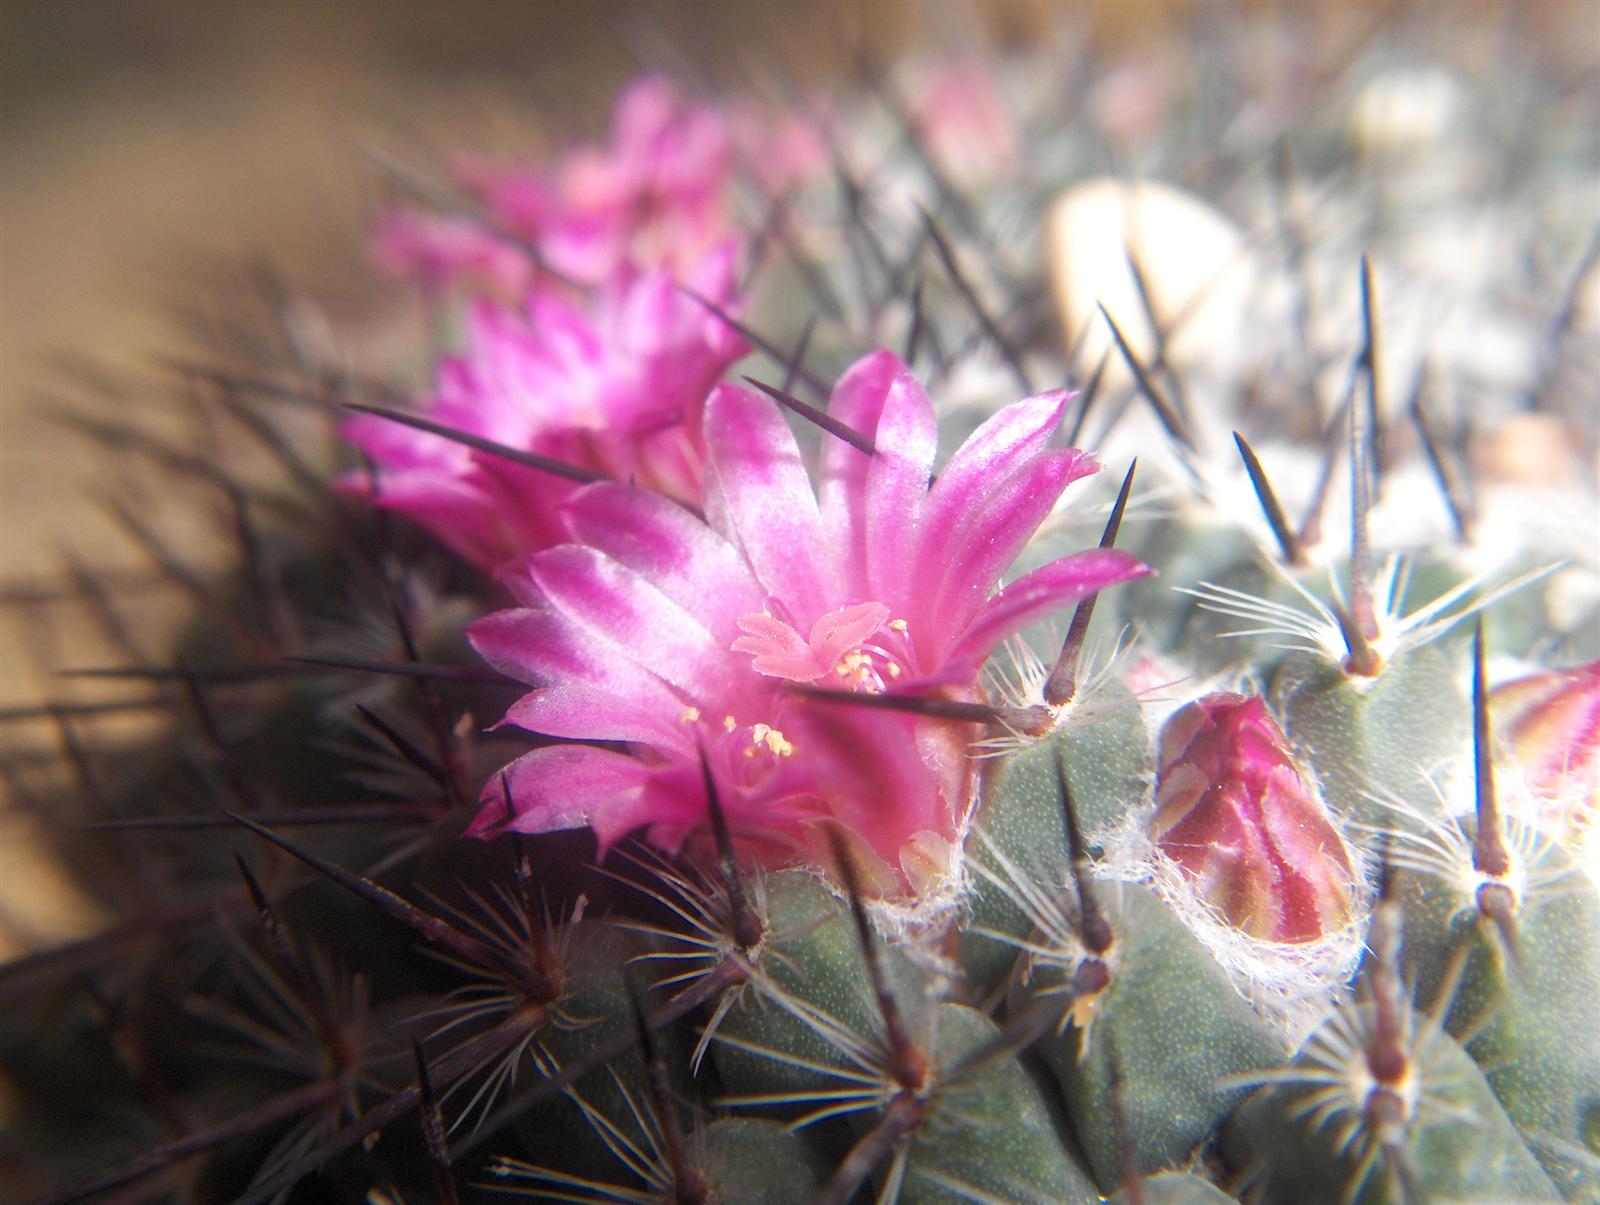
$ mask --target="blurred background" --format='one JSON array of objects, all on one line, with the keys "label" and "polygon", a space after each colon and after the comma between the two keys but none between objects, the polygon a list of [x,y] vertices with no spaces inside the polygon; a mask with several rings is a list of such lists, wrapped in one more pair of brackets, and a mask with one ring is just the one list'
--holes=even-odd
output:
[{"label": "blurred background", "polygon": [[[818,83],[850,72],[855,51],[959,50],[1037,40],[1052,22],[1075,20],[1087,44],[1113,56],[1180,36],[1186,22],[1248,19],[1266,10],[1292,14],[1308,38],[1354,42],[1393,17],[1433,23],[1510,25],[1549,51],[1594,61],[1600,51],[1600,0],[1440,0],[1413,4],[1224,0],[950,0],[77,0],[0,0],[0,709],[16,710],[91,690],[54,677],[53,666],[94,663],[94,630],[59,603],[73,558],[118,586],[132,620],[155,632],[182,608],[151,572],[149,559],[106,512],[105,494],[132,458],[98,452],[61,422],[64,396],[112,415],[155,392],[163,356],[192,343],[184,313],[226,300],[244,265],[261,265],[320,302],[337,323],[369,313],[382,286],[366,260],[368,223],[389,189],[364,152],[379,147],[436,168],[451,147],[535,157],[540,144],[601,135],[618,86],[646,66],[676,69],[737,87],[772,71]],[[0,917],[21,908],[30,933],[67,933],[87,922],[53,903],[14,812],[0,815]],[[0,757],[60,758],[49,723],[0,723]],[[187,563],[203,566],[215,534],[198,521],[180,538]]]}]

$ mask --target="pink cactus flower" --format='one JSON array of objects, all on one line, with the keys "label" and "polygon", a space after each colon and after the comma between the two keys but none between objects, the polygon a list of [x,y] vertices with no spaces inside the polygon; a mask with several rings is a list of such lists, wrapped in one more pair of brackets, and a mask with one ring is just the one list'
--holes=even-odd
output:
[{"label": "pink cactus flower", "polygon": [[731,824],[749,855],[771,864],[826,850],[826,826],[842,828],[877,892],[919,894],[944,872],[970,818],[976,780],[966,746],[975,732],[953,721],[862,707],[801,693],[803,686],[977,700],[981,664],[1001,638],[1046,612],[1149,571],[1125,552],[1095,550],[1056,560],[997,590],[999,579],[1067,485],[1097,467],[1083,452],[1048,448],[1068,398],[1060,393],[1030,398],[1004,409],[978,429],[933,479],[937,432],[931,402],[897,357],[883,350],[853,365],[835,388],[829,413],[875,441],[874,454],[830,438],[821,451],[821,486],[814,489],[789,424],[768,397],[740,387],[719,385],[707,401],[705,520],[653,493],[604,483],[574,493],[560,510],[571,542],[533,554],[502,575],[525,606],[476,622],[468,635],[493,666],[535,687],[507,712],[505,723],[564,740],[618,742],[625,748],[567,744],[535,749],[487,786],[475,834],[591,826],[603,848],[641,826],[658,845],[674,849],[707,821],[699,753],[703,749]]},{"label": "pink cactus flower", "polygon": [[549,171],[521,168],[498,172],[480,165],[468,181],[494,220],[537,246],[547,266],[572,281],[599,284],[627,265],[684,271],[729,234],[730,137],[722,116],[712,106],[689,103],[668,79],[647,75],[628,87],[617,102],[609,144],[579,146],[563,154]]},{"label": "pink cactus flower", "polygon": [[[424,408],[426,417],[457,430],[645,487],[698,507],[701,499],[703,454],[699,417],[709,388],[747,348],[727,324],[682,292],[668,272],[658,271],[611,283],[586,307],[550,289],[532,292],[519,312],[480,299],[468,313],[467,351],[440,364],[436,389]],[[349,474],[343,485],[409,517],[468,560],[488,568],[568,538],[556,508],[576,488],[572,482],[379,417],[363,415],[346,424],[345,433],[371,460],[375,471]],[[734,244],[714,250],[691,275],[690,287],[728,308],[737,309]]]},{"label": "pink cactus flower", "polygon": [[1519,776],[1527,788],[1542,822],[1578,849],[1588,845],[1590,858],[1600,857],[1600,754],[1600,659],[1574,668],[1536,674],[1501,685],[1491,692],[1490,704],[1495,732],[1501,748],[1497,762],[1500,768]]},{"label": "pink cactus flower", "polygon": [[770,194],[778,196],[811,183],[826,175],[829,169],[829,153],[825,137],[817,119],[796,112],[774,113],[746,101],[732,107],[729,122],[733,142],[740,152],[741,162]]},{"label": "pink cactus flower", "polygon": [[379,225],[373,251],[380,268],[393,274],[414,275],[433,288],[486,285],[504,293],[507,281],[539,281],[542,267],[570,285],[601,285],[628,271],[665,269],[681,277],[733,233],[728,208],[731,174],[730,136],[721,114],[711,106],[691,104],[662,76],[645,76],[625,90],[617,103],[608,144],[574,146],[550,164],[498,166],[478,157],[463,157],[454,164],[453,179],[483,208],[480,215],[437,216],[405,210],[392,211]]},{"label": "pink cactus flower", "polygon": [[913,118],[934,159],[960,183],[974,184],[993,179],[1010,168],[1017,157],[1018,129],[998,86],[995,67],[981,60],[975,59],[943,64],[921,81],[914,94]]},{"label": "pink cactus flower", "polygon": [[535,279],[535,268],[527,254],[513,243],[490,232],[481,222],[461,216],[441,216],[396,208],[381,217],[373,241],[373,256],[379,269],[389,276],[417,280],[430,295],[445,294],[458,287],[508,300],[520,297]]},{"label": "pink cactus flower", "polygon": [[1340,833],[1294,763],[1285,736],[1260,697],[1216,692],[1185,706],[1170,718],[1161,737],[1152,835],[1161,851],[1182,867],[1197,894],[1238,930],[1264,940],[1296,943],[1314,940],[1344,926],[1351,916],[1355,878],[1351,856]]}]

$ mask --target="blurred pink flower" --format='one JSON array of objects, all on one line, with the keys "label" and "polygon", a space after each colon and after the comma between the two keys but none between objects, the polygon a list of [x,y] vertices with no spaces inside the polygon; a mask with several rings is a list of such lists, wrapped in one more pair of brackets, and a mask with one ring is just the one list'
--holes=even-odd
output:
[{"label": "blurred pink flower", "polygon": [[960,183],[975,184],[995,177],[1015,164],[1019,133],[998,84],[994,65],[977,58],[942,64],[922,80],[914,92],[913,119],[934,160]]},{"label": "blurred pink flower", "polygon": [[656,494],[605,483],[578,491],[561,509],[571,542],[536,553],[502,574],[525,607],[486,617],[468,632],[475,647],[494,667],[534,686],[504,722],[563,740],[625,742],[626,750],[565,744],[537,749],[507,767],[510,810],[492,781],[472,832],[540,831],[589,825],[604,848],[641,825],[660,846],[676,848],[707,819],[698,752],[703,748],[734,831],[752,851],[777,862],[826,848],[820,825],[838,822],[879,891],[920,890],[939,873],[970,818],[975,782],[967,749],[970,725],[807,697],[795,685],[976,700],[981,665],[1001,638],[1041,615],[1148,570],[1125,552],[1096,550],[1061,558],[996,591],[997,582],[1069,482],[1096,470],[1085,453],[1048,448],[1067,400],[1060,392],[1016,402],[983,424],[933,479],[937,432],[931,402],[897,357],[883,350],[853,365],[834,390],[829,413],[876,441],[873,455],[831,438],[822,447],[820,489],[814,489],[787,421],[768,398],[741,387],[719,385],[707,402],[705,521]]},{"label": "blurred pink flower", "polygon": [[1558,835],[1580,846],[1600,827],[1600,659],[1572,668],[1535,674],[1494,688],[1490,698],[1494,728],[1501,750],[1498,765],[1521,776],[1544,823]]},{"label": "blurred pink flower", "polygon": [[731,112],[729,123],[733,141],[741,153],[741,161],[769,193],[780,197],[792,189],[811,183],[829,171],[829,150],[818,121],[800,113],[774,113],[748,102],[735,105]]},{"label": "blurred pink flower", "polygon": [[462,216],[441,216],[408,209],[394,209],[381,216],[373,240],[373,257],[380,270],[393,277],[416,279],[430,295],[444,293],[460,285],[472,292],[483,292],[504,300],[518,297],[530,286],[536,274],[533,263],[522,248],[488,231],[481,222]]},{"label": "blurred pink flower", "polygon": [[497,286],[519,271],[525,281],[538,278],[531,252],[561,279],[577,285],[602,285],[621,271],[664,268],[682,276],[732,233],[727,205],[731,178],[729,133],[724,119],[713,106],[689,103],[668,79],[647,75],[630,84],[617,101],[609,143],[573,146],[550,164],[499,166],[477,157],[464,157],[455,164],[455,179],[482,207],[482,215],[437,216],[405,210],[390,213],[380,224],[373,252],[386,271],[415,274],[434,285],[485,276]]},{"label": "blurred pink flower", "polygon": [[551,169],[493,169],[481,164],[466,182],[495,221],[537,246],[546,264],[560,275],[582,283],[599,283],[627,265],[684,271],[729,234],[730,138],[722,115],[709,105],[688,103],[669,79],[648,75],[632,83],[618,98],[609,144],[576,146],[561,155]]},{"label": "blurred pink flower", "polygon": [[[670,273],[660,270],[611,282],[586,306],[555,290],[534,290],[519,311],[480,299],[467,313],[467,351],[440,363],[435,391],[421,411],[427,418],[457,430],[655,490],[694,506],[700,505],[703,454],[699,417],[708,392],[730,364],[748,350],[735,331],[680,290]],[[360,416],[345,424],[345,435],[367,455],[375,471],[349,474],[343,487],[370,495],[375,503],[407,515],[462,556],[486,569],[567,538],[556,508],[577,486],[564,479],[377,416]],[[715,249],[690,273],[689,286],[726,308],[737,309],[734,244]]]},{"label": "blurred pink flower", "polygon": [[1265,941],[1290,942],[1312,941],[1342,927],[1350,919],[1355,877],[1348,849],[1325,808],[1313,794],[1290,755],[1284,734],[1259,697],[1215,692],[1185,706],[1170,718],[1161,737],[1152,835],[1161,850],[1181,866],[1198,894],[1236,928]]}]

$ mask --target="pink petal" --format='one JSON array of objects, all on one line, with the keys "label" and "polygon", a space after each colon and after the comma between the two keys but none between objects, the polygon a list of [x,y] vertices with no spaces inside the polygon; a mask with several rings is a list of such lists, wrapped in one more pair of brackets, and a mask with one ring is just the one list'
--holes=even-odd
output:
[{"label": "pink petal", "polygon": [[[822,442],[819,497],[827,540],[842,563],[867,565],[866,509],[865,496],[867,473],[873,459],[845,441],[826,436]],[[859,359],[843,375],[835,386],[827,409],[830,415],[863,434],[874,437],[892,384],[907,369],[900,357],[884,348]]]},{"label": "pink petal", "polygon": [[1011,472],[992,478],[961,501],[948,495],[942,518],[949,526],[937,529],[931,521],[924,527],[920,565],[943,566],[943,576],[930,602],[932,629],[945,633],[965,625],[1052,509],[1066,484],[1098,468],[1088,456],[1075,450],[1040,453],[1017,464]]},{"label": "pink petal", "polygon": [[932,404],[919,384],[907,373],[900,374],[891,385],[874,435],[876,450],[868,465],[865,492],[866,556],[864,596],[901,602],[920,586],[913,580],[920,529],[928,495],[928,487],[937,451],[937,426]]},{"label": "pink petal", "polygon": [[571,544],[555,547],[530,557],[526,564],[531,579],[543,595],[548,606],[570,620],[579,633],[578,637],[634,662],[697,701],[727,696],[728,676],[738,670],[732,654],[695,617],[638,574],[596,550]]},{"label": "pink petal", "polygon": [[[649,769],[634,758],[613,751],[584,746],[553,746],[535,750],[510,763],[503,771],[484,786],[481,809],[467,830],[470,836],[492,836],[505,831],[540,833],[589,825],[598,831],[603,847],[624,833],[649,817],[640,814]],[[504,794],[509,793],[512,815],[507,816]]]},{"label": "pink petal", "polygon": [[493,614],[470,624],[466,635],[476,651],[493,667],[536,688],[513,704],[502,721],[539,733],[572,739],[630,741],[692,752],[692,734],[683,722],[684,704],[666,685],[627,659],[608,654],[560,614],[536,610],[509,610]]},{"label": "pink petal", "polygon": [[738,616],[764,608],[765,595],[736,549],[702,521],[683,507],[656,494],[626,486],[599,484],[579,490],[563,508],[563,516],[573,539],[596,549],[648,580],[682,608],[697,615],[720,644],[728,645],[736,637]]},{"label": "pink petal", "polygon": [[972,673],[1002,639],[1030,622],[1107,587],[1151,574],[1152,570],[1124,551],[1095,549],[1061,558],[1022,576],[990,598],[956,639],[945,658],[951,674]]},{"label": "pink petal", "polygon": [[820,551],[825,548],[816,497],[792,432],[775,402],[750,389],[722,384],[714,389],[707,403],[705,426],[707,453],[706,509],[709,522],[742,549],[763,589],[792,608],[794,622],[807,625],[828,608],[826,589],[830,575],[818,562]]},{"label": "pink petal", "polygon": [[927,526],[931,533],[943,532],[956,522],[954,516],[969,509],[975,497],[981,497],[985,485],[1012,471],[1016,464],[1043,451],[1057,428],[1071,394],[1057,391],[1031,397],[1005,407],[982,424],[949,459],[930,493]]}]

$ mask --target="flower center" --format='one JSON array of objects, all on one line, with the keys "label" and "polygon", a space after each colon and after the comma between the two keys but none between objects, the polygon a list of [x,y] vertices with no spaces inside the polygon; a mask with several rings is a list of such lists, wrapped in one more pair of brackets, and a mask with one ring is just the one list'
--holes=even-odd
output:
[{"label": "flower center", "polygon": [[909,651],[908,626],[904,620],[891,620],[888,607],[876,601],[843,606],[822,616],[812,626],[809,637],[803,637],[792,625],[768,611],[747,613],[736,622],[744,635],[733,642],[732,651],[752,654],[752,667],[760,674],[801,683],[840,686],[851,691],[880,693],[906,670]]}]

